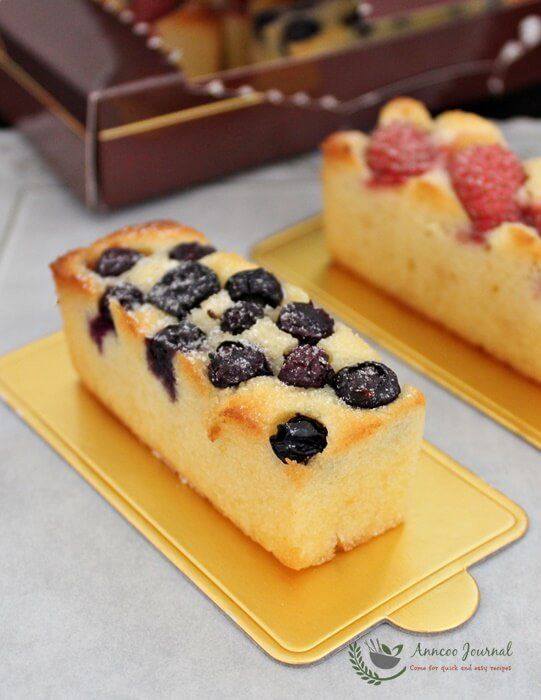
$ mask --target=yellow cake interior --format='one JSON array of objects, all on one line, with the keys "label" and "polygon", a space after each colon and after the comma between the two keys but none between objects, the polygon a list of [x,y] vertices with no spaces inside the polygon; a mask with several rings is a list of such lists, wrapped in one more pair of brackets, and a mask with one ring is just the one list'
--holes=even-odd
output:
[{"label": "yellow cake interior", "polygon": [[[471,243],[467,238],[472,223],[455,191],[445,167],[435,167],[398,185],[373,187],[365,153],[371,138],[359,132],[340,132],[329,137],[324,145],[324,216],[327,246],[332,258],[349,269],[533,379],[541,382],[541,236],[533,226],[520,222],[504,222],[487,233],[482,244]],[[429,131],[442,149],[460,149],[479,144],[505,144],[503,137],[495,125],[475,115],[454,111],[432,119],[422,104],[408,98],[399,98],[386,105],[380,115],[380,125],[395,121],[409,122]],[[524,162],[525,182],[518,195],[530,207],[541,205],[541,158]]]}]

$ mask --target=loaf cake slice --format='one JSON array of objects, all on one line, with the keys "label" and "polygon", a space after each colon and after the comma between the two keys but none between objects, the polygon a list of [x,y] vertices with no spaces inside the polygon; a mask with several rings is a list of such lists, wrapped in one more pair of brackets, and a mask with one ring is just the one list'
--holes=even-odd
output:
[{"label": "loaf cake slice", "polygon": [[541,157],[522,163],[509,149],[496,125],[474,114],[457,111],[446,112],[433,119],[422,104],[409,98],[397,98],[382,108],[377,129],[369,136],[353,131],[334,134],[324,142],[324,216],[327,246],[333,259],[430,318],[442,324],[530,378],[541,383]]},{"label": "loaf cake slice", "polygon": [[246,533],[290,568],[299,569],[331,559],[337,550],[347,550],[399,524],[404,518],[410,485],[421,440],[424,412],[424,395],[410,386],[400,387],[396,375],[359,336],[312,303],[302,289],[278,281],[272,274],[235,255],[216,251],[201,233],[175,222],[163,221],[123,229],[58,259],[52,267],[72,361],[85,386],[167,464]]},{"label": "loaf cake slice", "polygon": [[251,4],[252,14],[251,57],[254,62],[265,61],[287,56],[304,57],[348,47],[357,43],[362,37],[365,26],[356,0],[321,0],[312,3],[298,2],[282,2]]},{"label": "loaf cake slice", "polygon": [[220,15],[212,8],[194,0],[189,0],[178,9],[158,19],[152,26],[152,33],[161,39],[163,50],[177,53],[179,63],[182,67],[183,72],[190,78],[212,74],[222,69],[223,41]]}]

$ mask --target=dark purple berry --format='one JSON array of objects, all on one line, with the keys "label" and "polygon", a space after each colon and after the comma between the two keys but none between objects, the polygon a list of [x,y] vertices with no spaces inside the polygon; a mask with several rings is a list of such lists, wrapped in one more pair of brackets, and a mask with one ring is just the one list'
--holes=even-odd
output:
[{"label": "dark purple berry", "polygon": [[146,353],[148,365],[153,374],[161,381],[173,401],[176,397],[176,384],[173,363],[173,358],[176,352],[187,353],[201,349],[205,345],[206,337],[202,330],[190,322],[183,320],[179,324],[169,325],[157,333],[154,337],[146,339]]},{"label": "dark purple berry", "polygon": [[292,20],[284,29],[282,40],[284,44],[306,40],[318,34],[321,30],[321,25],[316,19],[306,16],[302,16]]},{"label": "dark purple berry", "polygon": [[221,322],[220,327],[222,331],[236,335],[241,333],[255,324],[258,319],[263,317],[264,313],[264,309],[261,305],[254,302],[244,301],[240,301],[233,306],[227,309],[224,313]]},{"label": "dark purple berry", "polygon": [[357,7],[344,16],[341,21],[343,25],[357,31],[358,34],[362,36],[367,36],[371,34],[373,30],[373,26],[359,12]]},{"label": "dark purple berry", "polygon": [[369,37],[374,31],[374,25],[365,19],[362,19],[357,26],[357,32],[360,36],[365,37]]},{"label": "dark purple berry", "polygon": [[322,309],[313,306],[312,302],[307,303],[301,302],[293,302],[284,307],[280,313],[277,322],[278,327],[298,339],[300,343],[316,344],[321,339],[329,336],[333,333],[334,325],[334,321],[330,315]]},{"label": "dark purple berry", "polygon": [[183,262],[176,268],[165,274],[163,278],[149,291],[148,300],[153,304],[167,313],[181,318],[185,316],[188,311],[197,306],[206,299],[220,290],[220,286],[218,278],[212,270],[197,262]]},{"label": "dark purple berry", "polygon": [[263,305],[269,305],[274,308],[279,305],[283,298],[283,292],[280,284],[273,274],[261,268],[250,270],[245,270],[237,273],[230,277],[225,286],[225,288],[233,301],[251,301]]},{"label": "dark purple berry", "polygon": [[342,17],[341,22],[344,26],[352,27],[356,27],[360,20],[360,16],[357,6],[351,10]]},{"label": "dark purple berry", "polygon": [[108,332],[114,331],[114,326],[111,320],[102,316],[103,315],[98,314],[89,321],[89,333],[92,339],[96,344],[101,353],[104,339]]},{"label": "dark purple berry", "polygon": [[327,445],[327,436],[328,432],[324,425],[312,418],[298,414],[286,422],[278,425],[276,434],[270,437],[270,444],[277,457],[285,464],[288,459],[305,465],[315,455],[323,451]]},{"label": "dark purple berry", "polygon": [[332,369],[328,361],[328,354],[321,349],[315,346],[307,345],[301,345],[290,352],[286,357],[278,376],[280,380],[286,384],[298,387],[307,388],[321,388],[326,384],[332,373]]},{"label": "dark purple berry", "polygon": [[215,353],[211,353],[208,372],[210,380],[215,387],[222,388],[235,386],[254,377],[272,375],[272,371],[263,352],[257,348],[253,346],[231,341],[225,341],[219,345]]},{"label": "dark purple berry", "polygon": [[346,367],[337,372],[331,382],[336,394],[349,405],[354,407],[371,409],[391,403],[399,396],[401,389],[396,374],[388,367],[382,363],[371,361],[367,361],[358,364]]},{"label": "dark purple berry", "polygon": [[201,244],[197,242],[189,242],[187,243],[182,243],[174,247],[169,253],[169,258],[181,261],[196,261],[205,256],[215,252],[215,248],[209,245]]},{"label": "dark purple berry", "polygon": [[132,310],[144,302],[144,296],[140,289],[129,283],[124,283],[112,287],[108,287],[102,296],[99,302],[98,307],[100,314],[111,317],[109,307],[109,303],[111,299],[115,299],[127,310]]},{"label": "dark purple berry", "polygon": [[132,268],[143,255],[134,249],[117,247],[107,249],[103,252],[96,263],[95,270],[101,277],[113,277],[118,276]]},{"label": "dark purple berry", "polygon": [[253,32],[255,37],[261,38],[265,27],[279,17],[281,11],[276,8],[270,8],[262,10],[253,17]]},{"label": "dark purple berry", "polygon": [[117,299],[122,306],[127,310],[131,310],[144,302],[144,295],[138,288],[133,285],[127,283],[123,283],[112,287],[108,287],[98,302],[98,314],[89,322],[89,331],[92,338],[96,343],[101,352],[103,344],[103,341],[107,333],[114,330],[114,324],[109,307],[109,303],[112,298]]}]

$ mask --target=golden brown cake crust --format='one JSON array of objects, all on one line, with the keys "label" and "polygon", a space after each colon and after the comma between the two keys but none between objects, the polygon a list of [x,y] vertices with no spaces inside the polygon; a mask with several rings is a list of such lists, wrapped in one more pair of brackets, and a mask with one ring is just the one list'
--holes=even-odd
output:
[{"label": "golden brown cake crust", "polygon": [[[427,204],[433,209],[435,217],[448,216],[454,219],[458,227],[468,218],[460,202],[448,184],[421,178],[412,178],[401,188],[403,197],[408,199],[408,203],[412,209]],[[440,115],[434,122],[436,131],[442,124],[445,130],[452,124],[455,138],[452,145],[458,148],[478,144],[503,143],[503,137],[495,125],[477,115],[455,110]],[[368,137],[360,132],[350,131],[333,133],[325,139],[322,145],[326,168],[344,166],[355,167],[358,176],[367,171],[361,154],[368,141]],[[541,261],[541,237],[532,227],[522,223],[509,223],[491,232],[487,239],[488,246],[492,245],[491,236],[496,231],[494,244],[512,255],[519,255],[536,262]],[[388,116],[384,121],[388,123],[390,114],[396,110],[398,115],[412,113],[411,103],[417,103],[410,98],[396,98],[385,106],[381,111]],[[530,188],[530,180],[541,175],[541,159],[530,159],[530,169],[526,169],[527,179],[524,187],[539,197],[532,203],[541,205],[541,183],[538,190]],[[408,109],[402,110],[402,101],[407,101]]]},{"label": "golden brown cake crust", "polygon": [[146,245],[152,250],[157,243],[168,243],[173,244],[185,241],[196,241],[202,243],[208,243],[208,239],[202,233],[191,227],[179,223],[173,220],[154,220],[142,224],[128,225],[102,237],[86,248],[80,248],[72,250],[56,259],[50,266],[55,277],[66,279],[81,279],[86,277],[86,268],[94,263],[104,250],[113,247],[131,247],[145,253]]}]

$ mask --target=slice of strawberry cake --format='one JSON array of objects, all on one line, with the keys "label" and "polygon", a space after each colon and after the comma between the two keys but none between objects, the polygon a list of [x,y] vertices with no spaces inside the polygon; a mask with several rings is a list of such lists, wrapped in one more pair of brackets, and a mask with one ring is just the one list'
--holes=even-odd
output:
[{"label": "slice of strawberry cake", "polygon": [[410,98],[396,98],[382,109],[376,130],[369,136],[356,131],[332,134],[324,144],[324,211],[327,245],[333,259],[429,317],[437,321],[534,380],[541,381],[541,158],[521,162],[508,147],[496,126],[477,115],[458,111],[445,112],[434,120],[422,104]]}]

